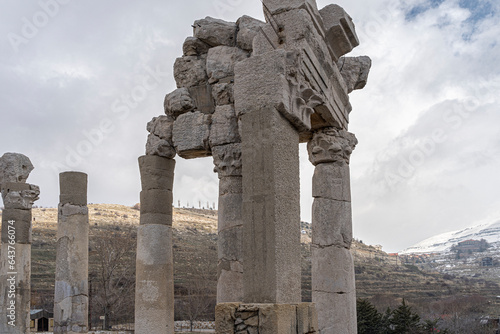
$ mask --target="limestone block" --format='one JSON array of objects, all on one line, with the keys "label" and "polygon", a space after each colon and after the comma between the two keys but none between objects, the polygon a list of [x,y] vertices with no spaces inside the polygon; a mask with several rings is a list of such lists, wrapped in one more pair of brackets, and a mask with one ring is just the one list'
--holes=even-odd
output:
[{"label": "limestone block", "polygon": [[3,183],[1,188],[4,207],[8,208],[17,209],[31,209],[33,204],[39,197],[40,191],[38,186],[24,183],[17,183],[7,182]]},{"label": "limestone block", "polygon": [[215,310],[215,319],[216,333],[221,334],[234,334],[234,327],[236,309],[239,307],[240,303],[217,303]]},{"label": "limestone block", "polygon": [[348,293],[355,292],[355,277],[353,259],[351,253],[348,249],[331,246],[332,247],[319,247],[315,245],[311,246],[312,254],[311,258],[312,264],[312,290],[317,291],[337,293]]},{"label": "limestone block", "polygon": [[147,125],[147,131],[152,134],[163,140],[165,140],[170,143],[172,142],[172,132],[174,120],[172,117],[168,116],[160,115],[162,116],[154,117]]},{"label": "limestone block", "polygon": [[219,179],[219,196],[223,196],[227,194],[241,194],[243,190],[242,189],[242,177],[240,176],[228,176]]},{"label": "limestone block", "polygon": [[206,68],[210,83],[214,83],[221,79],[234,76],[234,67],[236,63],[249,57],[249,53],[239,48],[235,47],[221,46],[216,47],[212,48],[208,51]]},{"label": "limestone block", "polygon": [[212,147],[212,151],[214,162],[214,172],[218,173],[219,178],[230,176],[242,176],[242,170],[241,145],[242,144],[238,143],[220,146]]},{"label": "limestone block", "polygon": [[357,333],[356,299],[355,292],[340,294],[317,291],[312,291],[312,297],[313,303],[315,303],[318,314],[318,319],[319,333]]},{"label": "limestone block", "polygon": [[259,311],[259,334],[292,334],[297,333],[296,312],[296,305],[288,304],[257,304]]},{"label": "limestone block", "polygon": [[230,261],[241,261],[242,257],[242,235],[243,231],[241,226],[231,228],[227,228],[223,230],[218,232],[218,258]]},{"label": "limestone block", "polygon": [[352,241],[352,219],[351,206],[350,202],[346,202],[320,198],[316,198],[313,203],[312,212],[312,219],[313,223],[312,234],[312,242],[314,245],[325,246],[335,246],[339,247],[350,248]]},{"label": "limestone block", "polygon": [[348,92],[349,94],[354,90],[363,89],[366,85],[368,77],[372,63],[370,58],[366,56],[359,57],[342,57],[339,61],[339,65],[341,69],[341,74],[347,86]]},{"label": "limestone block", "polygon": [[340,57],[348,53],[357,46],[359,45],[359,40],[356,34],[354,24],[351,17],[345,12],[343,8],[335,4],[331,4],[320,10],[320,14],[323,20],[326,32],[326,41],[332,52],[332,57],[336,63]]},{"label": "limestone block", "polygon": [[238,28],[237,41],[237,46],[243,50],[252,51],[253,47],[253,40],[256,35],[260,32],[260,28],[264,26],[266,23],[248,16],[244,15],[238,19],[237,24]]},{"label": "limestone block", "polygon": [[224,105],[233,104],[234,102],[233,87],[233,83],[217,83],[212,86],[212,95],[216,105],[220,106]]},{"label": "limestone block", "polygon": [[206,114],[213,114],[215,110],[215,102],[212,93],[212,85],[206,84],[208,85],[195,86],[188,89],[191,96],[194,101],[196,106],[196,110]]},{"label": "limestone block", "polygon": [[29,158],[23,154],[15,153],[5,153],[0,159],[0,184],[7,182],[16,182],[25,183],[30,173],[34,168]]},{"label": "limestone block", "polygon": [[297,334],[304,334],[317,333],[318,329],[318,317],[315,305],[312,303],[301,303],[297,305]]},{"label": "limestone block", "polygon": [[206,17],[205,19],[198,20],[194,22],[194,36],[209,45],[213,47],[222,45],[229,46],[235,46],[235,42],[236,32],[237,28],[236,23],[228,22],[210,17]]},{"label": "limestone block", "polygon": [[219,232],[242,225],[243,224],[242,217],[242,193],[227,194],[219,197],[218,231]]},{"label": "limestone block", "polygon": [[176,156],[176,152],[170,141],[162,139],[157,136],[153,134],[149,134],[148,139],[146,145],[146,155],[149,155],[162,157],[172,159]]},{"label": "limestone block", "polygon": [[136,333],[174,333],[174,294],[173,273],[172,232],[170,226],[158,225],[142,225],[138,227],[137,245],[136,276],[135,321],[135,329]]},{"label": "limestone block", "polygon": [[172,213],[172,207],[173,197],[172,192],[168,190],[157,189],[141,190],[140,199],[141,204],[140,209],[141,214],[153,214],[158,213],[162,214],[171,215]]},{"label": "limestone block", "polygon": [[237,271],[220,269],[219,271],[217,283],[217,303],[223,303],[241,301],[243,298],[243,276],[242,271]]},{"label": "limestone block", "polygon": [[200,112],[189,112],[178,117],[174,124],[173,131],[173,142],[177,152],[183,158],[187,159],[210,156],[209,140],[211,117],[211,115],[207,115]]},{"label": "limestone block", "polygon": [[215,112],[212,117],[212,125],[211,125],[209,141],[212,148],[223,145],[237,143],[241,142],[238,127],[238,122],[233,105],[226,105],[222,106],[217,106]]},{"label": "limestone block", "polygon": [[145,213],[140,215],[140,225],[148,225],[152,224],[157,225],[163,225],[172,226],[172,214],[158,213]]},{"label": "limestone block", "polygon": [[160,189],[172,191],[173,187],[175,164],[176,164],[175,160],[151,155],[140,156],[138,160],[141,177],[142,190]]},{"label": "limestone block", "polygon": [[207,44],[199,39],[195,37],[187,37],[183,45],[183,55],[186,56],[197,56],[202,55],[207,53],[210,47],[211,46]]},{"label": "limestone block", "polygon": [[331,163],[324,163],[316,165],[312,181],[312,194],[314,198],[323,198],[349,202],[351,201],[350,178],[350,170],[349,165],[341,165],[341,166]]},{"label": "limestone block", "polygon": [[75,205],[80,205],[82,206],[87,205],[87,187],[88,179],[87,174],[78,172],[65,172],[59,174],[60,192],[60,203],[63,204],[67,203]]},{"label": "limestone block", "polygon": [[206,54],[201,56],[184,56],[180,58],[177,58],[174,64],[174,75],[176,82],[178,88],[185,87],[190,87],[195,86],[202,85],[206,84],[208,79],[206,71]]},{"label": "limestone block", "polygon": [[275,0],[264,0],[263,2],[265,6],[264,9],[265,16],[269,15],[269,11],[272,15],[288,11],[300,9],[305,9],[316,12],[318,11],[317,5],[315,0],[291,0],[287,1]]},{"label": "limestone block", "polygon": [[59,204],[59,214],[62,216],[66,216],[64,217],[75,215],[88,215],[88,207],[86,206],[77,206],[69,204]]},{"label": "limestone block", "polygon": [[[32,226],[31,222],[32,218],[31,210],[19,209],[4,209],[2,212],[2,220],[1,239],[1,243],[8,244],[9,240],[14,240],[18,244],[31,244],[32,240]],[[10,239],[9,236],[14,236],[16,239]],[[9,221],[14,221],[14,224],[9,224]],[[14,229],[10,228],[8,227],[13,225]]]},{"label": "limestone block", "polygon": [[171,93],[167,94],[164,102],[165,114],[172,117],[174,119],[180,115],[187,112],[192,111],[196,108],[195,102],[191,97],[188,89],[184,87],[175,90]]}]

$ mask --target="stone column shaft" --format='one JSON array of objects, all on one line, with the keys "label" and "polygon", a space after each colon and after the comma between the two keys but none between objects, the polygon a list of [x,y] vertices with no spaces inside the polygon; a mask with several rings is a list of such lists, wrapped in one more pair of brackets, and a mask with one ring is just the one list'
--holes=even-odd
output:
[{"label": "stone column shaft", "polygon": [[2,213],[2,222],[0,264],[0,333],[24,334],[29,332],[30,326],[31,263],[32,219],[31,206],[38,197],[39,192],[38,187],[24,183],[7,183],[2,184],[2,195],[5,208]]},{"label": "stone column shaft", "polygon": [[87,189],[88,179],[87,174],[78,172],[64,172],[59,175],[60,181],[60,201],[58,209],[58,220],[55,287],[54,302],[54,333],[88,333],[88,317],[89,299],[88,295],[89,227],[87,200]]},{"label": "stone column shaft", "polygon": [[243,227],[242,208],[243,196],[241,166],[241,144],[235,143],[212,148],[215,167],[214,171],[218,173],[219,177],[219,200],[218,223],[218,272],[217,295],[217,303],[240,302],[243,300],[243,262],[242,257]]},{"label": "stone column shaft", "polygon": [[153,155],[147,155],[139,158],[139,164],[141,175],[142,190],[141,195],[141,214],[137,240],[136,278],[135,317],[135,333],[162,334],[174,334],[174,295],[172,239],[172,205],[173,199],[172,194],[175,160]]},{"label": "stone column shaft", "polygon": [[338,131],[334,129],[326,129],[316,133],[308,146],[311,162],[316,166],[313,178],[313,194],[314,200],[312,214],[312,300],[316,304],[318,313],[319,333],[324,334],[342,333],[351,334],[357,333],[355,282],[353,260],[350,250],[352,239],[352,225],[349,162],[349,157],[357,142],[353,134],[343,131]]}]

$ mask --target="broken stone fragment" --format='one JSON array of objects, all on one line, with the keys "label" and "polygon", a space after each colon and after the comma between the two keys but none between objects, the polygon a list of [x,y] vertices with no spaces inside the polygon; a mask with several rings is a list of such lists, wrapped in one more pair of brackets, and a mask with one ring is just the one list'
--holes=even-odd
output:
[{"label": "broken stone fragment", "polygon": [[323,21],[326,33],[326,41],[332,53],[333,60],[337,62],[340,57],[348,53],[357,46],[359,45],[359,40],[356,34],[354,24],[351,17],[347,14],[343,8],[334,4],[330,4],[319,11]]},{"label": "broken stone fragment", "polygon": [[173,126],[173,143],[178,155],[186,159],[189,159],[201,157],[210,156],[209,138],[210,130],[211,116],[198,111],[182,114],[176,119]]},{"label": "broken stone fragment", "polygon": [[186,56],[197,56],[202,55],[207,53],[210,47],[211,46],[207,44],[199,39],[195,37],[187,37],[183,45],[183,55]]},{"label": "broken stone fragment", "polygon": [[234,77],[234,67],[236,63],[249,57],[249,53],[243,50],[236,47],[220,46],[209,49],[207,60],[207,72],[209,79],[209,83],[214,83],[224,78],[229,77]]},{"label": "broken stone fragment", "polygon": [[265,22],[261,21],[245,15],[238,19],[237,24],[238,28],[237,41],[237,46],[243,50],[252,51],[253,40],[259,32],[261,27],[265,26]]},{"label": "broken stone fragment", "polygon": [[200,40],[213,47],[222,45],[229,46],[235,46],[235,41],[237,28],[236,23],[226,21],[209,17],[205,17],[207,18],[195,21],[193,26],[194,32],[194,36]]},{"label": "broken stone fragment", "polygon": [[233,89],[233,83],[217,83],[212,86],[212,95],[216,105],[220,106],[223,105],[233,104],[234,102]]},{"label": "broken stone fragment", "polygon": [[24,183],[14,182],[4,182],[1,189],[4,207],[10,209],[21,209],[19,210],[31,209],[34,202],[39,199],[40,190],[38,186]]},{"label": "broken stone fragment", "polygon": [[210,141],[210,146],[213,147],[228,144],[241,142],[241,140],[238,129],[238,122],[233,105],[225,105],[223,106],[217,106],[215,112],[212,117],[212,122],[209,141]]},{"label": "broken stone fragment", "polygon": [[214,161],[214,172],[219,174],[219,178],[231,176],[241,176],[242,174],[241,143],[236,143],[227,145],[219,146],[212,148],[212,152]]},{"label": "broken stone fragment", "polygon": [[370,58],[366,56],[361,56],[359,57],[342,57],[339,61],[339,66],[343,77],[348,89],[348,93],[350,93],[354,90],[363,89],[367,82],[368,77],[372,63]]},{"label": "broken stone fragment", "polygon": [[174,120],[172,117],[162,115],[154,118],[147,124],[147,131],[156,136],[171,143],[172,141],[172,131]]},{"label": "broken stone fragment", "polygon": [[206,71],[206,54],[201,56],[185,56],[176,59],[174,66],[174,76],[178,88],[185,87],[189,87],[201,85],[206,84],[208,78]]},{"label": "broken stone fragment", "polygon": [[166,114],[173,117],[175,119],[180,115],[187,112],[194,110],[196,106],[194,101],[191,97],[188,89],[183,87],[176,90],[171,93],[166,95],[164,103],[165,113]]},{"label": "broken stone fragment", "polygon": [[15,153],[5,153],[0,159],[0,184],[7,182],[20,182],[25,183],[30,173],[34,168],[29,158],[23,154]]},{"label": "broken stone fragment", "polygon": [[175,149],[169,141],[160,138],[154,134],[150,134],[147,141],[146,146],[146,155],[154,155],[172,159],[175,157],[176,153]]}]

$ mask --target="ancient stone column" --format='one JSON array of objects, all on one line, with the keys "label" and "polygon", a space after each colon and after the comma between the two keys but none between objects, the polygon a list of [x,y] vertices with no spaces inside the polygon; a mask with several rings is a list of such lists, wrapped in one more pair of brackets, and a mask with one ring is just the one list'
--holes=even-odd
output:
[{"label": "ancient stone column", "polygon": [[24,334],[30,331],[30,298],[31,290],[30,286],[31,270],[32,215],[31,210],[34,201],[38,199],[39,189],[36,185],[25,184],[26,180],[33,167],[29,159],[24,155],[12,153],[7,153],[0,158],[0,182],[4,208],[2,215],[0,266],[0,333]]},{"label": "ancient stone column", "polygon": [[139,164],[141,176],[142,190],[140,197],[141,207],[140,225],[138,229],[137,243],[136,274],[135,321],[135,333],[162,334],[174,334],[174,293],[172,239],[172,207],[173,197],[172,193],[174,174],[175,160],[154,155],[147,155],[139,158]]},{"label": "ancient stone column", "polygon": [[87,201],[87,189],[88,179],[87,174],[79,172],[64,172],[59,175],[60,187],[60,201],[58,209],[58,223],[54,304],[54,333],[88,333],[88,310],[89,306],[88,273],[89,223]]},{"label": "ancient stone column", "polygon": [[356,302],[354,268],[353,260],[350,250],[352,239],[352,223],[349,160],[351,154],[357,143],[355,136],[347,131],[330,128],[326,128],[315,133],[312,140],[308,144],[310,161],[316,166],[313,178],[313,195],[314,199],[312,215],[312,299],[317,308],[320,334],[343,333],[350,334],[357,333]]},{"label": "ancient stone column", "polygon": [[218,273],[217,296],[217,303],[238,302],[243,300],[243,272],[242,249],[243,228],[242,209],[243,196],[241,166],[241,144],[237,143],[214,147],[212,150],[215,167],[214,171],[218,173],[219,179],[218,243]]}]

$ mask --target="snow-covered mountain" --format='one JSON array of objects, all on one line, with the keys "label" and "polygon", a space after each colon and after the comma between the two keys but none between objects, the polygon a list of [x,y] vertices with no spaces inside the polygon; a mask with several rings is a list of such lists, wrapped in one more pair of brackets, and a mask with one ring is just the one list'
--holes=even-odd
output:
[{"label": "snow-covered mountain", "polygon": [[484,239],[493,246],[500,246],[500,220],[493,223],[483,224],[467,228],[457,231],[444,233],[424,240],[400,252],[400,254],[425,253],[440,253],[449,251],[451,247],[459,242],[471,239],[477,240]]}]

